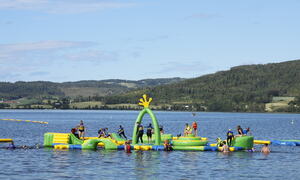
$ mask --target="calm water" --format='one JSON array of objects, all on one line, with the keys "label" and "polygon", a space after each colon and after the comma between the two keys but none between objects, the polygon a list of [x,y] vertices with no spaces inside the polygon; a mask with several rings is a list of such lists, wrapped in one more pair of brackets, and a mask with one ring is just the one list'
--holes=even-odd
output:
[{"label": "calm water", "polygon": [[[300,155],[300,147],[271,146],[272,153],[266,156],[258,152],[251,153],[247,152],[234,152],[227,155],[217,152],[185,152],[181,151],[167,152],[146,151],[127,154],[122,151],[111,151],[99,150],[95,151],[39,149],[21,149],[9,150],[0,148],[0,179],[66,179],[70,178],[99,179],[162,179],[166,178],[175,179],[193,179],[197,178],[216,179],[240,179],[245,178],[250,179],[299,179]],[[0,121],[0,138],[13,138],[18,146],[24,145],[31,146],[43,143],[43,134],[47,132],[69,132],[71,128],[77,125],[81,119],[85,122],[88,136],[96,136],[99,128],[108,127],[111,132],[115,132],[120,124],[124,125],[127,136],[131,136],[134,123],[139,111],[101,111],[25,110],[0,110],[0,119],[6,118],[27,120],[48,121],[49,125],[21,122]],[[300,139],[300,114],[269,114],[247,113],[207,113],[201,112],[194,116],[188,112],[155,112],[159,123],[163,125],[166,133],[171,133],[175,135],[181,133],[186,122],[190,123],[196,120],[200,128],[199,134],[213,141],[218,137],[224,138],[228,128],[234,129],[238,125],[251,128],[252,132],[256,139],[270,140],[281,139]],[[150,118],[146,115],[142,123],[149,124]],[[1,147],[8,146],[1,143]]]}]

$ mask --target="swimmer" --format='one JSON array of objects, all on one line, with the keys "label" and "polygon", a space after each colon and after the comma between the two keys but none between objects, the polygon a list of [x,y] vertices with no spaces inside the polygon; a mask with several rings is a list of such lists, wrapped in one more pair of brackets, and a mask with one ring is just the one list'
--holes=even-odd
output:
[{"label": "swimmer", "polygon": [[164,143],[164,150],[167,151],[172,151],[173,150],[171,144],[170,145],[169,140],[165,140]]},{"label": "swimmer", "polygon": [[125,152],[127,153],[131,153],[131,150],[130,141],[126,141],[124,147]]},{"label": "swimmer", "polygon": [[268,144],[264,144],[264,145],[261,150],[261,152],[265,154],[269,154],[271,152],[269,147]]},{"label": "swimmer", "polygon": [[225,153],[229,153],[229,148],[226,142],[222,147],[222,152]]}]

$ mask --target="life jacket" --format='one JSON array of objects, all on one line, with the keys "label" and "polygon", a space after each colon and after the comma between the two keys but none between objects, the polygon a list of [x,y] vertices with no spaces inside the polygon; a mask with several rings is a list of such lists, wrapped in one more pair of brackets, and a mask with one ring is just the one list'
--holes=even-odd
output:
[{"label": "life jacket", "polygon": [[195,122],[193,122],[192,127],[195,129],[197,129],[197,123]]},{"label": "life jacket", "polygon": [[126,151],[127,153],[131,153],[131,146],[129,144],[125,145],[126,147]]},{"label": "life jacket", "polygon": [[228,131],[227,134],[227,136],[233,136],[233,132],[232,131]]},{"label": "life jacket", "polygon": [[121,127],[119,130],[119,133],[123,133],[124,131],[123,127],[122,129]]},{"label": "life jacket", "polygon": [[82,125],[79,125],[78,130],[84,130],[84,125],[80,124]]},{"label": "life jacket", "polygon": [[143,131],[144,129],[144,128],[141,124],[138,128],[139,131]]}]

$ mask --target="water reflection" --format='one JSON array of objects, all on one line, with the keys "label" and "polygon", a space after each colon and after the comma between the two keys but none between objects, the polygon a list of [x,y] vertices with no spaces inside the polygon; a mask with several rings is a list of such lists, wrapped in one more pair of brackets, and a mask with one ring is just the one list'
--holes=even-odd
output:
[{"label": "water reflection", "polygon": [[160,156],[161,152],[157,151],[136,151],[132,154],[135,155],[135,162],[134,173],[138,180],[139,179],[149,179],[149,177],[154,177],[159,174],[160,160]]}]

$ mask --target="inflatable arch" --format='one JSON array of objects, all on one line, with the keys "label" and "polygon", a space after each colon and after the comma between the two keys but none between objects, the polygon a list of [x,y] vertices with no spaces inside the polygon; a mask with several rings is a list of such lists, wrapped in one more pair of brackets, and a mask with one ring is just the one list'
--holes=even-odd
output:
[{"label": "inflatable arch", "polygon": [[137,144],[138,141],[137,136],[138,127],[137,129],[137,123],[141,123],[144,116],[147,112],[149,114],[151,119],[152,119],[153,129],[154,127],[155,141],[155,145],[160,145],[161,143],[161,138],[158,121],[157,120],[153,112],[148,108],[150,103],[152,100],[152,98],[149,98],[149,100],[147,100],[147,96],[145,95],[143,95],[143,100],[141,97],[139,105],[145,106],[144,107],[144,108],[139,114],[135,123],[132,138],[132,144]]}]

